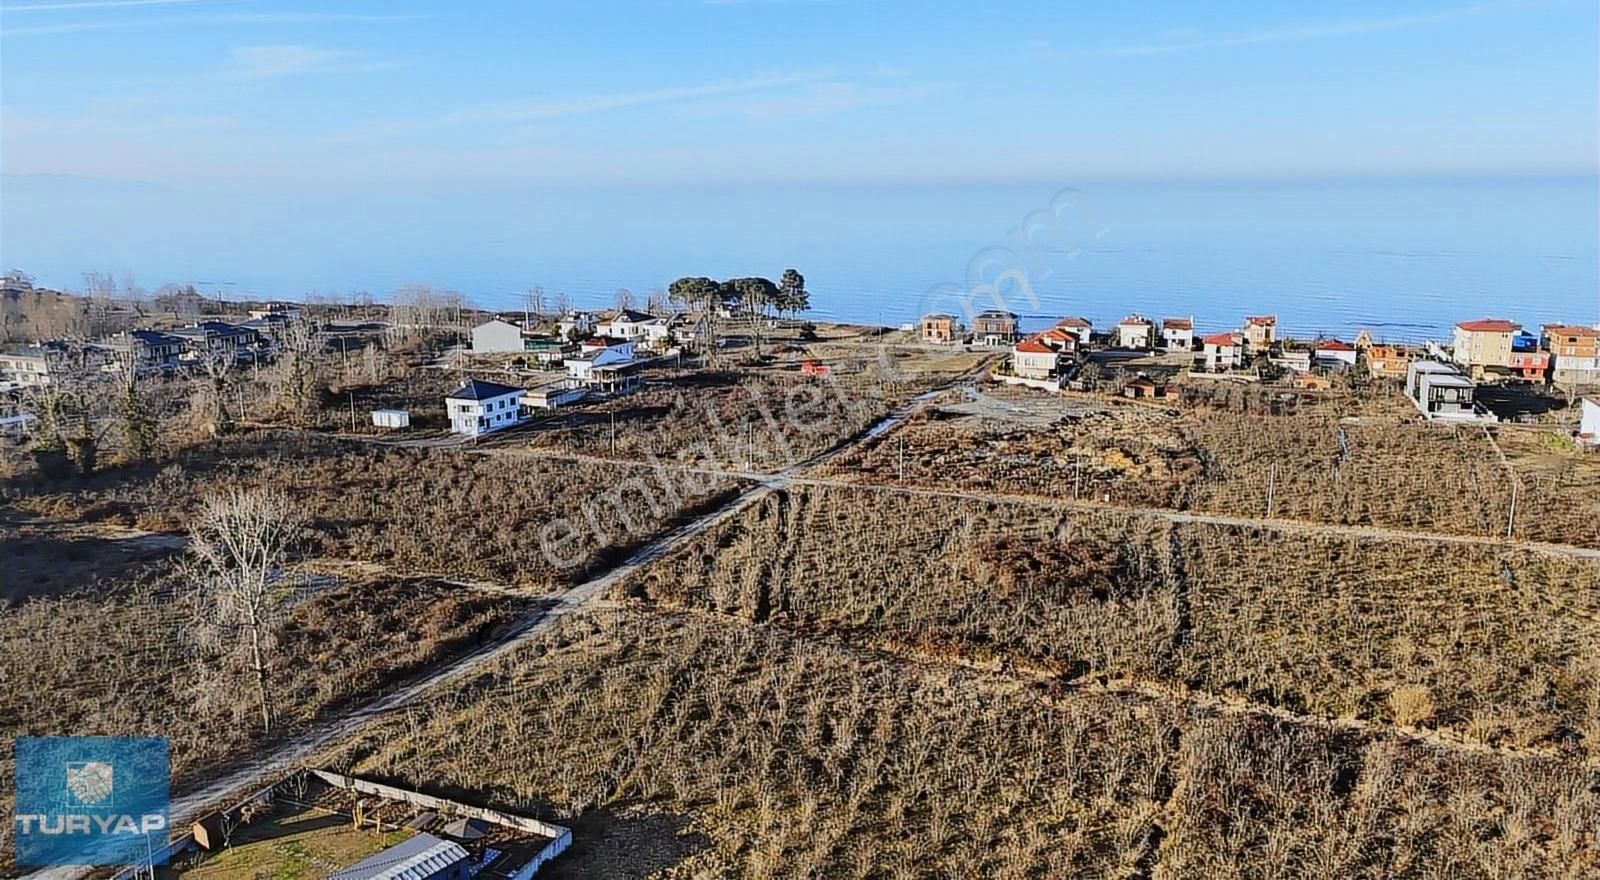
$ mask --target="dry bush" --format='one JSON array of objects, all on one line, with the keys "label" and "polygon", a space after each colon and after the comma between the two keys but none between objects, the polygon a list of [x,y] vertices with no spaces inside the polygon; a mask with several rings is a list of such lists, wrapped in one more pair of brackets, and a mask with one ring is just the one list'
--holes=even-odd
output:
[{"label": "dry bush", "polygon": [[1595,876],[1600,870],[1600,806],[1595,774],[1557,760],[1456,756],[1391,741],[1370,742],[1244,717],[1200,720],[1184,732],[1176,762],[1178,776],[1153,877],[1160,880],[1220,876],[1247,878],[1543,878]]},{"label": "dry bush", "polygon": [[844,489],[806,487],[775,493],[752,510],[707,532],[682,550],[619,587],[622,593],[761,620],[771,617],[853,633],[871,643],[914,647],[925,652],[1027,663],[1052,672],[1154,675],[1168,666],[1179,626],[1175,598],[1165,563],[1166,524],[1025,505],[999,505]]},{"label": "dry bush", "polygon": [[1600,755],[1600,567],[1593,562],[1527,552],[1389,540],[1308,537],[1201,524],[1174,524],[1109,509],[1090,513],[1022,502],[994,503],[828,487],[802,487],[775,494],[620,585],[618,594],[809,629],[820,627],[868,645],[976,661],[1017,663],[1051,674],[1132,678],[1244,699],[1322,717],[1354,717],[1385,725],[1395,718],[1389,694],[1402,685],[1427,689],[1435,710],[1401,723],[1424,723],[1488,743],[1568,749]]},{"label": "dry bush", "polygon": [[885,395],[848,377],[832,381],[779,373],[701,371],[651,375],[650,385],[637,393],[555,414],[524,435],[531,446],[636,460],[653,458],[668,462],[707,464],[772,471],[824,452],[869,427],[907,397],[903,394]]},{"label": "dry bush", "polygon": [[972,673],[902,665],[756,628],[611,609],[569,618],[538,645],[508,658],[464,688],[381,722],[345,750],[354,771],[574,824],[576,847],[551,865],[552,876],[643,876],[659,870],[677,876],[1103,876],[1130,870],[1149,847],[1152,817],[1169,782],[1166,758],[1175,722],[1171,712],[1089,695],[1054,701]]},{"label": "dry bush", "polygon": [[[1274,516],[1338,523],[1372,525],[1484,535],[1504,534],[1511,502],[1509,476],[1480,428],[1422,423],[1414,419],[1369,419],[1348,423],[1330,415],[1314,414],[1266,418],[1210,412],[1191,421],[1185,431],[1207,459],[1206,479],[1195,483],[1186,501],[1189,508],[1253,516],[1265,516],[1270,485]],[[1338,434],[1345,432],[1348,454],[1341,455]]]},{"label": "dry bush", "polygon": [[[266,743],[255,720],[254,692],[247,678],[219,676],[220,663],[189,635],[196,613],[193,594],[168,571],[113,591],[34,600],[0,614],[0,735],[156,735],[169,737],[173,776],[178,788]],[[384,580],[314,589],[288,609],[272,668],[276,733],[285,734],[326,712],[343,710],[396,679],[474,646],[526,608],[522,600],[420,580]],[[12,772],[0,765],[0,803],[10,804]],[[9,748],[0,757],[9,766]]]},{"label": "dry bush", "polygon": [[1196,525],[1179,528],[1182,566],[1188,576],[1192,629],[1182,674],[1187,684],[1215,692],[1234,694],[1315,714],[1387,721],[1393,716],[1390,694],[1399,686],[1425,689],[1435,706],[1430,722],[1490,743],[1580,748],[1600,756],[1600,665],[1594,650],[1600,643],[1600,566],[1591,561],[1465,545],[1442,547],[1424,542],[1320,538]]},{"label": "dry bush", "polygon": [[[313,554],[378,562],[413,571],[492,579],[545,590],[579,580],[670,523],[715,500],[730,484],[707,479],[676,482],[676,503],[649,470],[528,458],[378,447],[299,433],[262,431],[185,450],[171,464],[119,469],[79,480],[40,485],[16,504],[57,519],[115,519],[152,530],[184,530],[199,499],[222,487],[273,486],[287,493],[310,519]],[[552,558],[541,543],[542,529],[556,520],[570,521],[578,535]],[[637,475],[643,483],[618,486]]]},{"label": "dry bush", "polygon": [[[1135,405],[1080,406],[1047,425],[1029,426],[992,413],[966,414],[956,407],[935,411],[830,463],[823,471],[831,476],[874,483],[927,485],[941,488],[1102,500],[1135,506],[1171,506],[1177,504],[1185,487],[1202,476],[1202,460],[1178,429],[1179,421],[1172,412]],[[1004,402],[1013,397],[1003,392],[986,392],[986,398]],[[1021,400],[1019,406],[1051,408],[1050,402]]]},{"label": "dry bush", "polygon": [[579,615],[462,688],[384,720],[342,751],[340,766],[451,796],[555,818],[576,828],[576,847],[550,866],[555,876],[960,876],[1341,877],[1386,878],[1587,876],[1600,867],[1600,806],[1594,773],[1557,760],[1450,755],[1427,747],[1238,715],[1197,714],[1157,701],[1084,694],[1048,695],[1006,679],[931,663],[914,663],[726,619],[610,609]]}]

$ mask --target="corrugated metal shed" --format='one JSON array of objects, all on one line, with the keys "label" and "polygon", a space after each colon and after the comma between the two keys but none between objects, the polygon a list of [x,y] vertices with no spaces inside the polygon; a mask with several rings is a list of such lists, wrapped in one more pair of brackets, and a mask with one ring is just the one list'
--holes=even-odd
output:
[{"label": "corrugated metal shed", "polygon": [[333,874],[329,880],[427,880],[465,876],[469,853],[458,843],[444,840],[427,833],[420,833],[358,863]]}]

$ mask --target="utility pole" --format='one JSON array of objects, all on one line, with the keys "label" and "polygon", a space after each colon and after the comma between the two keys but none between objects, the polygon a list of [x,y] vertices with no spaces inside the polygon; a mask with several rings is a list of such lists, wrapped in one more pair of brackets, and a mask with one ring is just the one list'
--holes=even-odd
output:
[{"label": "utility pole", "polygon": [[1275,476],[1276,466],[1274,464],[1269,467],[1269,480],[1267,490],[1266,517],[1271,518],[1273,514],[1275,481]]},{"label": "utility pole", "polygon": [[904,483],[904,438],[900,437],[898,447],[898,481]]},{"label": "utility pole", "polygon": [[613,455],[616,451],[616,431],[615,412],[614,410],[609,413],[610,427],[610,450]]},{"label": "utility pole", "polygon": [[349,399],[351,426],[352,433],[356,432],[356,415],[353,398],[353,390],[349,392]]},{"label": "utility pole", "polygon": [[1508,521],[1506,534],[1509,539],[1513,536],[1514,526],[1518,496],[1518,481],[1513,473],[1513,478],[1511,482],[1511,492],[1510,507],[1508,515]]}]

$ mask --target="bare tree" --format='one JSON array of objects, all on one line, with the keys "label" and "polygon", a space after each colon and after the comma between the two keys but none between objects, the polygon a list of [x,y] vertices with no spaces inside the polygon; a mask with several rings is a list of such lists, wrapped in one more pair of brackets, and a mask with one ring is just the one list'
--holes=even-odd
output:
[{"label": "bare tree", "polygon": [[253,681],[264,731],[272,729],[271,658],[289,592],[281,582],[283,569],[299,541],[304,525],[299,509],[285,493],[275,488],[234,489],[203,501],[190,529],[190,550],[197,565],[195,584],[200,594],[200,632],[202,639],[247,670]]},{"label": "bare tree", "polygon": [[554,302],[554,308],[557,314],[563,316],[572,310],[572,304],[570,296],[565,292],[559,292],[555,295]]},{"label": "bare tree", "polygon": [[542,318],[546,309],[545,297],[542,287],[536,286],[527,291],[523,296],[525,325],[530,326],[537,320]]},{"label": "bare tree", "polygon": [[615,292],[614,299],[614,305],[616,309],[620,311],[633,309],[634,303],[634,295],[631,290],[624,288],[620,288]]},{"label": "bare tree", "polygon": [[125,459],[135,461],[145,459],[154,453],[157,440],[156,419],[145,393],[145,383],[136,343],[131,340],[126,351],[119,351],[112,364],[119,391],[118,407],[122,427]]}]

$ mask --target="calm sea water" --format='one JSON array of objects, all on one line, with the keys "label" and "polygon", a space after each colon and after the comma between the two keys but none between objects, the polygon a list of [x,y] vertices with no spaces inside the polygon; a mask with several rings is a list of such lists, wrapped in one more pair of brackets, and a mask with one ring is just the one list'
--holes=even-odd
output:
[{"label": "calm sea water", "polygon": [[[248,193],[109,186],[83,182],[11,178],[6,182],[0,227],[0,260],[53,285],[75,285],[85,269],[131,274],[145,288],[176,280],[226,294],[282,297],[366,290],[380,296],[413,281],[453,288],[486,307],[519,308],[521,292],[536,284],[581,304],[608,305],[619,286],[643,293],[684,274],[777,276],[788,265],[805,273],[819,318],[900,323],[950,301],[927,291],[967,289],[1009,266],[1023,272],[1038,304],[1012,285],[1006,303],[1025,315],[1083,314],[1104,327],[1126,313],[1196,316],[1201,330],[1233,328],[1246,313],[1275,312],[1290,332],[1347,334],[1362,326],[1395,340],[1442,334],[1456,319],[1508,315],[1532,327],[1549,320],[1600,321],[1600,203],[1594,178],[1399,179],[1232,183],[1109,183],[861,187],[555,188],[467,192],[419,187],[407,192]],[[1056,205],[1056,218],[1026,253],[1011,234],[1029,215]]]}]

